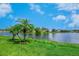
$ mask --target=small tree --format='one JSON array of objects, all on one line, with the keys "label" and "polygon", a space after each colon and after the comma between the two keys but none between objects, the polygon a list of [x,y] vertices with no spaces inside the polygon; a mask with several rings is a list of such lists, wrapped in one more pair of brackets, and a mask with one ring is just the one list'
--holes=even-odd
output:
[{"label": "small tree", "polygon": [[17,24],[9,28],[9,31],[12,35],[12,40],[15,41],[15,36],[18,35],[20,27],[20,24]]},{"label": "small tree", "polygon": [[41,35],[42,31],[41,28],[35,28],[35,34],[37,35]]}]

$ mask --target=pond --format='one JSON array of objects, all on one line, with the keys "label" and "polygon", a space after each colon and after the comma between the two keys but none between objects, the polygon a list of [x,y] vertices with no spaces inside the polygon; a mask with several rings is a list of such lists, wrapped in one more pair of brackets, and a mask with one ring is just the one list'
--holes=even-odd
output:
[{"label": "pond", "polygon": [[[34,35],[28,34],[27,37],[31,37],[37,39],[46,39],[55,41],[60,42],[75,43],[79,43],[79,33],[56,33],[54,34],[50,33],[46,35],[37,35],[39,36],[32,34]],[[0,36],[12,36],[10,33],[6,32],[0,32]]]}]

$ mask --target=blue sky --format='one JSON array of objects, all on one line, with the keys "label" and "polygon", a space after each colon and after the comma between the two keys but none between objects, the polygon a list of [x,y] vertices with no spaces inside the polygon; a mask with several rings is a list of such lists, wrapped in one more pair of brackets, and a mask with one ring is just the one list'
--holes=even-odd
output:
[{"label": "blue sky", "polygon": [[77,3],[60,3],[62,4],[56,3],[14,3],[10,4],[0,4],[0,29],[4,29],[17,23],[16,20],[19,18],[26,18],[31,21],[29,22],[33,24],[37,27],[42,27],[50,29],[68,29],[66,30],[75,29],[79,29],[79,4]]}]

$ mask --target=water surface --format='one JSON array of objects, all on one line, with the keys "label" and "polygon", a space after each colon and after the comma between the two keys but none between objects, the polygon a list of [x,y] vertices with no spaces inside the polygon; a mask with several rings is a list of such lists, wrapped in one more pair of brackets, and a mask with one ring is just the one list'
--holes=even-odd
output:
[{"label": "water surface", "polygon": [[[79,33],[58,33],[54,34],[50,33],[48,34],[40,35],[36,35],[32,34],[34,35],[30,34],[27,34],[27,37],[29,37],[37,39],[46,39],[55,41],[60,42],[75,43],[79,43]],[[13,36],[8,32],[0,32],[0,36]]]}]

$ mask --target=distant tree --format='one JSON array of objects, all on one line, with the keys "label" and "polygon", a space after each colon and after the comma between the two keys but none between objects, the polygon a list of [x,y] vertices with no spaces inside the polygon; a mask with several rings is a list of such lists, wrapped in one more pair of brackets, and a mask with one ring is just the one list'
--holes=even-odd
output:
[{"label": "distant tree", "polygon": [[57,32],[57,30],[56,29],[52,29],[52,32]]},{"label": "distant tree", "polygon": [[50,33],[48,32],[50,31],[46,28],[43,28],[41,29],[43,33],[44,34]]},{"label": "distant tree", "polygon": [[35,34],[37,35],[41,35],[41,31],[42,33],[41,28],[37,28],[39,27],[35,28]]}]

